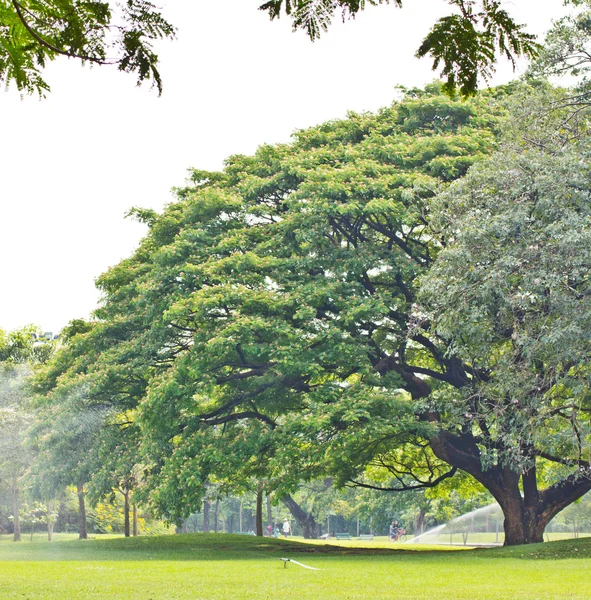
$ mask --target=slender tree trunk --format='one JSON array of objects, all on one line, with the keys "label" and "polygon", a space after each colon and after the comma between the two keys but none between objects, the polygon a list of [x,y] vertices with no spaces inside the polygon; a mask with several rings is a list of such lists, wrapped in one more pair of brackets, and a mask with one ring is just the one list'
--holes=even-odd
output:
[{"label": "slender tree trunk", "polygon": [[78,504],[79,510],[79,539],[87,539],[88,537],[87,524],[86,517],[85,496],[84,487],[82,484],[78,484],[77,487]]},{"label": "slender tree trunk", "polygon": [[12,501],[13,523],[13,541],[17,542],[21,541],[20,511],[20,496],[18,484],[17,479],[13,480],[12,493]]},{"label": "slender tree trunk", "polygon": [[414,535],[417,536],[422,534],[424,530],[425,513],[424,512],[422,508],[419,508],[419,512],[417,516],[416,525]]},{"label": "slender tree trunk", "polygon": [[243,531],[243,500],[241,497],[240,501],[239,516],[239,532],[242,533]]},{"label": "slender tree trunk", "polygon": [[48,541],[51,542],[53,537],[54,522],[54,518],[53,513],[54,505],[53,501],[47,501],[47,525]]},{"label": "slender tree trunk", "polygon": [[263,535],[263,486],[262,482],[259,482],[257,487],[256,504],[256,535],[262,537]]},{"label": "slender tree trunk", "polygon": [[137,505],[134,501],[132,506],[133,518],[133,536],[135,537],[139,536],[139,532],[138,513]]},{"label": "slender tree trunk", "polygon": [[218,533],[218,529],[219,511],[219,503],[220,503],[219,499],[220,498],[216,499],[214,514],[214,533]]},{"label": "slender tree trunk", "polygon": [[206,499],[204,500],[203,515],[203,530],[206,534],[210,532],[210,502]]},{"label": "slender tree trunk", "polygon": [[268,527],[271,527],[271,533],[273,527],[272,508],[271,504],[270,495],[266,493],[267,520],[267,523]]},{"label": "slender tree trunk", "polygon": [[129,493],[128,489],[123,492],[124,500],[124,533],[125,537],[130,537],[130,510]]},{"label": "slender tree trunk", "polygon": [[311,513],[306,513],[291,496],[288,495],[282,498],[283,504],[289,509],[291,514],[302,528],[304,539],[313,539],[318,537],[320,529],[319,525],[315,520]]}]

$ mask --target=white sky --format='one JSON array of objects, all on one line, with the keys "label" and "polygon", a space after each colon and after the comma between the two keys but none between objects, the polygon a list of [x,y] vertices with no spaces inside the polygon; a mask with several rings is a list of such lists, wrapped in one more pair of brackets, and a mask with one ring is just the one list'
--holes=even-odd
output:
[{"label": "white sky", "polygon": [[[347,110],[373,110],[392,103],[395,85],[419,86],[434,79],[429,60],[414,60],[413,54],[434,20],[450,11],[445,0],[406,0],[402,11],[390,6],[370,8],[349,23],[335,25],[319,42],[311,43],[303,33],[293,34],[286,18],[271,23],[266,14],[256,10],[263,0],[189,0],[166,3],[164,13],[179,29],[177,40],[159,45],[164,91],[162,98],[147,86],[136,89],[134,77],[106,68],[83,68],[66,59],[53,63],[44,73],[52,89],[47,99],[21,98],[14,89],[0,93],[1,137],[0,160],[0,328],[11,329],[32,323],[55,333],[73,318],[88,317],[98,300],[93,280],[103,271],[131,253],[146,229],[123,216],[132,205],[159,209],[172,200],[170,189],[183,184],[187,168],[219,169],[227,155],[254,152],[259,144],[287,141],[293,130],[344,116]],[[507,5],[511,14],[532,32],[541,35],[564,10],[562,0],[515,0]],[[497,82],[506,81],[514,75],[507,65],[499,66]]]}]

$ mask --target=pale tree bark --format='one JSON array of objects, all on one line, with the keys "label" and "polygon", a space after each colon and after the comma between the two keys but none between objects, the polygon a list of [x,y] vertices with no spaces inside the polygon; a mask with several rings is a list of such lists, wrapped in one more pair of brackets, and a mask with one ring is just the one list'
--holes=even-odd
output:
[{"label": "pale tree bark", "polygon": [[218,533],[218,529],[219,511],[219,503],[220,503],[219,499],[220,498],[216,499],[214,514],[214,533]]},{"label": "pale tree bark", "polygon": [[79,539],[88,539],[88,534],[86,517],[85,496],[84,487],[82,484],[78,484],[77,487],[78,504],[79,510]]},{"label": "pale tree bark", "polygon": [[124,537],[130,537],[131,532],[130,529],[130,512],[129,491],[125,489],[122,493],[124,497]]},{"label": "pale tree bark", "polygon": [[266,494],[267,519],[268,528],[269,527],[273,527],[272,509],[270,495]]},{"label": "pale tree bark", "polygon": [[206,499],[204,500],[203,517],[203,529],[205,533],[209,533],[210,531],[210,502]]},{"label": "pale tree bark", "polygon": [[262,537],[263,535],[263,486],[262,482],[258,482],[257,488],[256,503],[256,535]]},{"label": "pale tree bark", "polygon": [[53,511],[54,509],[54,502],[50,500],[47,503],[47,525],[48,541],[51,542],[53,537],[54,521]]},{"label": "pale tree bark", "polygon": [[419,512],[417,516],[415,530],[414,536],[421,535],[424,531],[425,517],[425,513],[423,509],[419,507]]},{"label": "pale tree bark", "polygon": [[13,541],[17,542],[21,541],[20,509],[20,492],[17,479],[14,477],[12,484],[12,500],[13,522]]},{"label": "pale tree bark", "polygon": [[139,536],[139,532],[138,513],[137,505],[134,501],[132,506],[133,520],[133,536],[135,537]]}]

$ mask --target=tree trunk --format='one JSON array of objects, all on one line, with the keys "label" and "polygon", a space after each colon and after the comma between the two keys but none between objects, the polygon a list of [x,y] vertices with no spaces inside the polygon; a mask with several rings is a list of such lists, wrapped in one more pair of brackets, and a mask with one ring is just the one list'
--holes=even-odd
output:
[{"label": "tree trunk", "polygon": [[256,536],[263,537],[263,487],[262,482],[259,482],[257,487],[256,504]]},{"label": "tree trunk", "polygon": [[84,488],[82,484],[78,484],[77,489],[79,512],[79,539],[87,539],[88,535],[86,517],[85,499],[85,495]]},{"label": "tree trunk", "polygon": [[135,537],[139,536],[139,532],[138,513],[137,505],[134,501],[132,506],[133,518],[133,536]]},{"label": "tree trunk", "polygon": [[47,501],[47,525],[48,541],[50,542],[52,541],[54,525],[53,506],[53,501]]},{"label": "tree trunk", "polygon": [[18,483],[14,479],[12,489],[12,500],[13,522],[13,541],[17,542],[21,541],[20,511],[20,497]]},{"label": "tree trunk", "polygon": [[203,517],[203,530],[206,534],[210,532],[210,502],[206,499],[204,500]]},{"label": "tree trunk", "polygon": [[418,512],[416,523],[414,535],[418,536],[422,534],[424,530],[425,517],[425,513],[422,508],[419,508],[419,514]]},{"label": "tree trunk", "polygon": [[315,520],[311,513],[306,513],[291,496],[288,495],[282,498],[283,503],[290,511],[290,512],[302,528],[303,532],[303,537],[306,539],[313,539],[318,537],[320,529],[319,525]]},{"label": "tree trunk", "polygon": [[[496,465],[484,470],[481,465],[479,448],[470,434],[453,435],[447,432],[442,432],[430,440],[431,448],[436,456],[450,465],[466,472],[476,479],[491,493],[502,509],[504,517],[505,545],[509,546],[543,542],[544,530],[552,518],[567,506],[591,490],[591,479],[589,475],[568,477],[560,482],[543,490],[538,490],[535,458],[531,457],[533,465],[529,470],[521,475],[507,467]],[[523,489],[523,496],[520,487],[520,482]]]},{"label": "tree trunk", "polygon": [[128,489],[123,492],[124,500],[124,533],[125,537],[130,537],[130,510],[129,493]]},{"label": "tree trunk", "polygon": [[219,499],[220,498],[216,499],[214,514],[214,533],[218,533],[218,529],[219,511]]},{"label": "tree trunk", "polygon": [[271,527],[271,531],[272,533],[273,523],[272,510],[270,496],[269,494],[266,494],[267,519],[267,523],[268,527]]}]

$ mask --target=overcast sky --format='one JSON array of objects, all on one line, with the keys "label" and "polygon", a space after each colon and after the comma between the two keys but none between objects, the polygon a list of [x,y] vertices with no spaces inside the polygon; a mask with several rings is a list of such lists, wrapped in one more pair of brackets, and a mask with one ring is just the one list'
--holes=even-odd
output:
[{"label": "overcast sky", "polygon": [[[263,0],[170,0],[164,7],[164,13],[179,29],[177,40],[159,45],[164,88],[162,98],[147,86],[136,88],[133,77],[107,68],[84,68],[66,59],[54,62],[45,72],[52,90],[47,99],[21,98],[14,89],[0,93],[2,128],[0,151],[0,328],[11,329],[32,323],[57,333],[71,318],[88,317],[99,299],[93,280],[107,268],[131,253],[146,230],[123,216],[132,205],[160,209],[173,199],[170,189],[183,184],[188,167],[219,169],[230,154],[251,153],[261,144],[288,141],[291,132],[356,111],[374,110],[392,103],[395,85],[420,86],[434,78],[429,61],[412,58],[417,47],[433,21],[450,10],[445,0],[407,0],[402,11],[390,6],[374,7],[343,25],[337,23],[321,41],[312,43],[301,33],[293,34],[287,19],[273,22],[256,8]],[[562,0],[515,0],[506,4],[512,14],[532,32],[541,35],[563,10]],[[498,68],[498,83],[514,77],[506,64]]]}]

